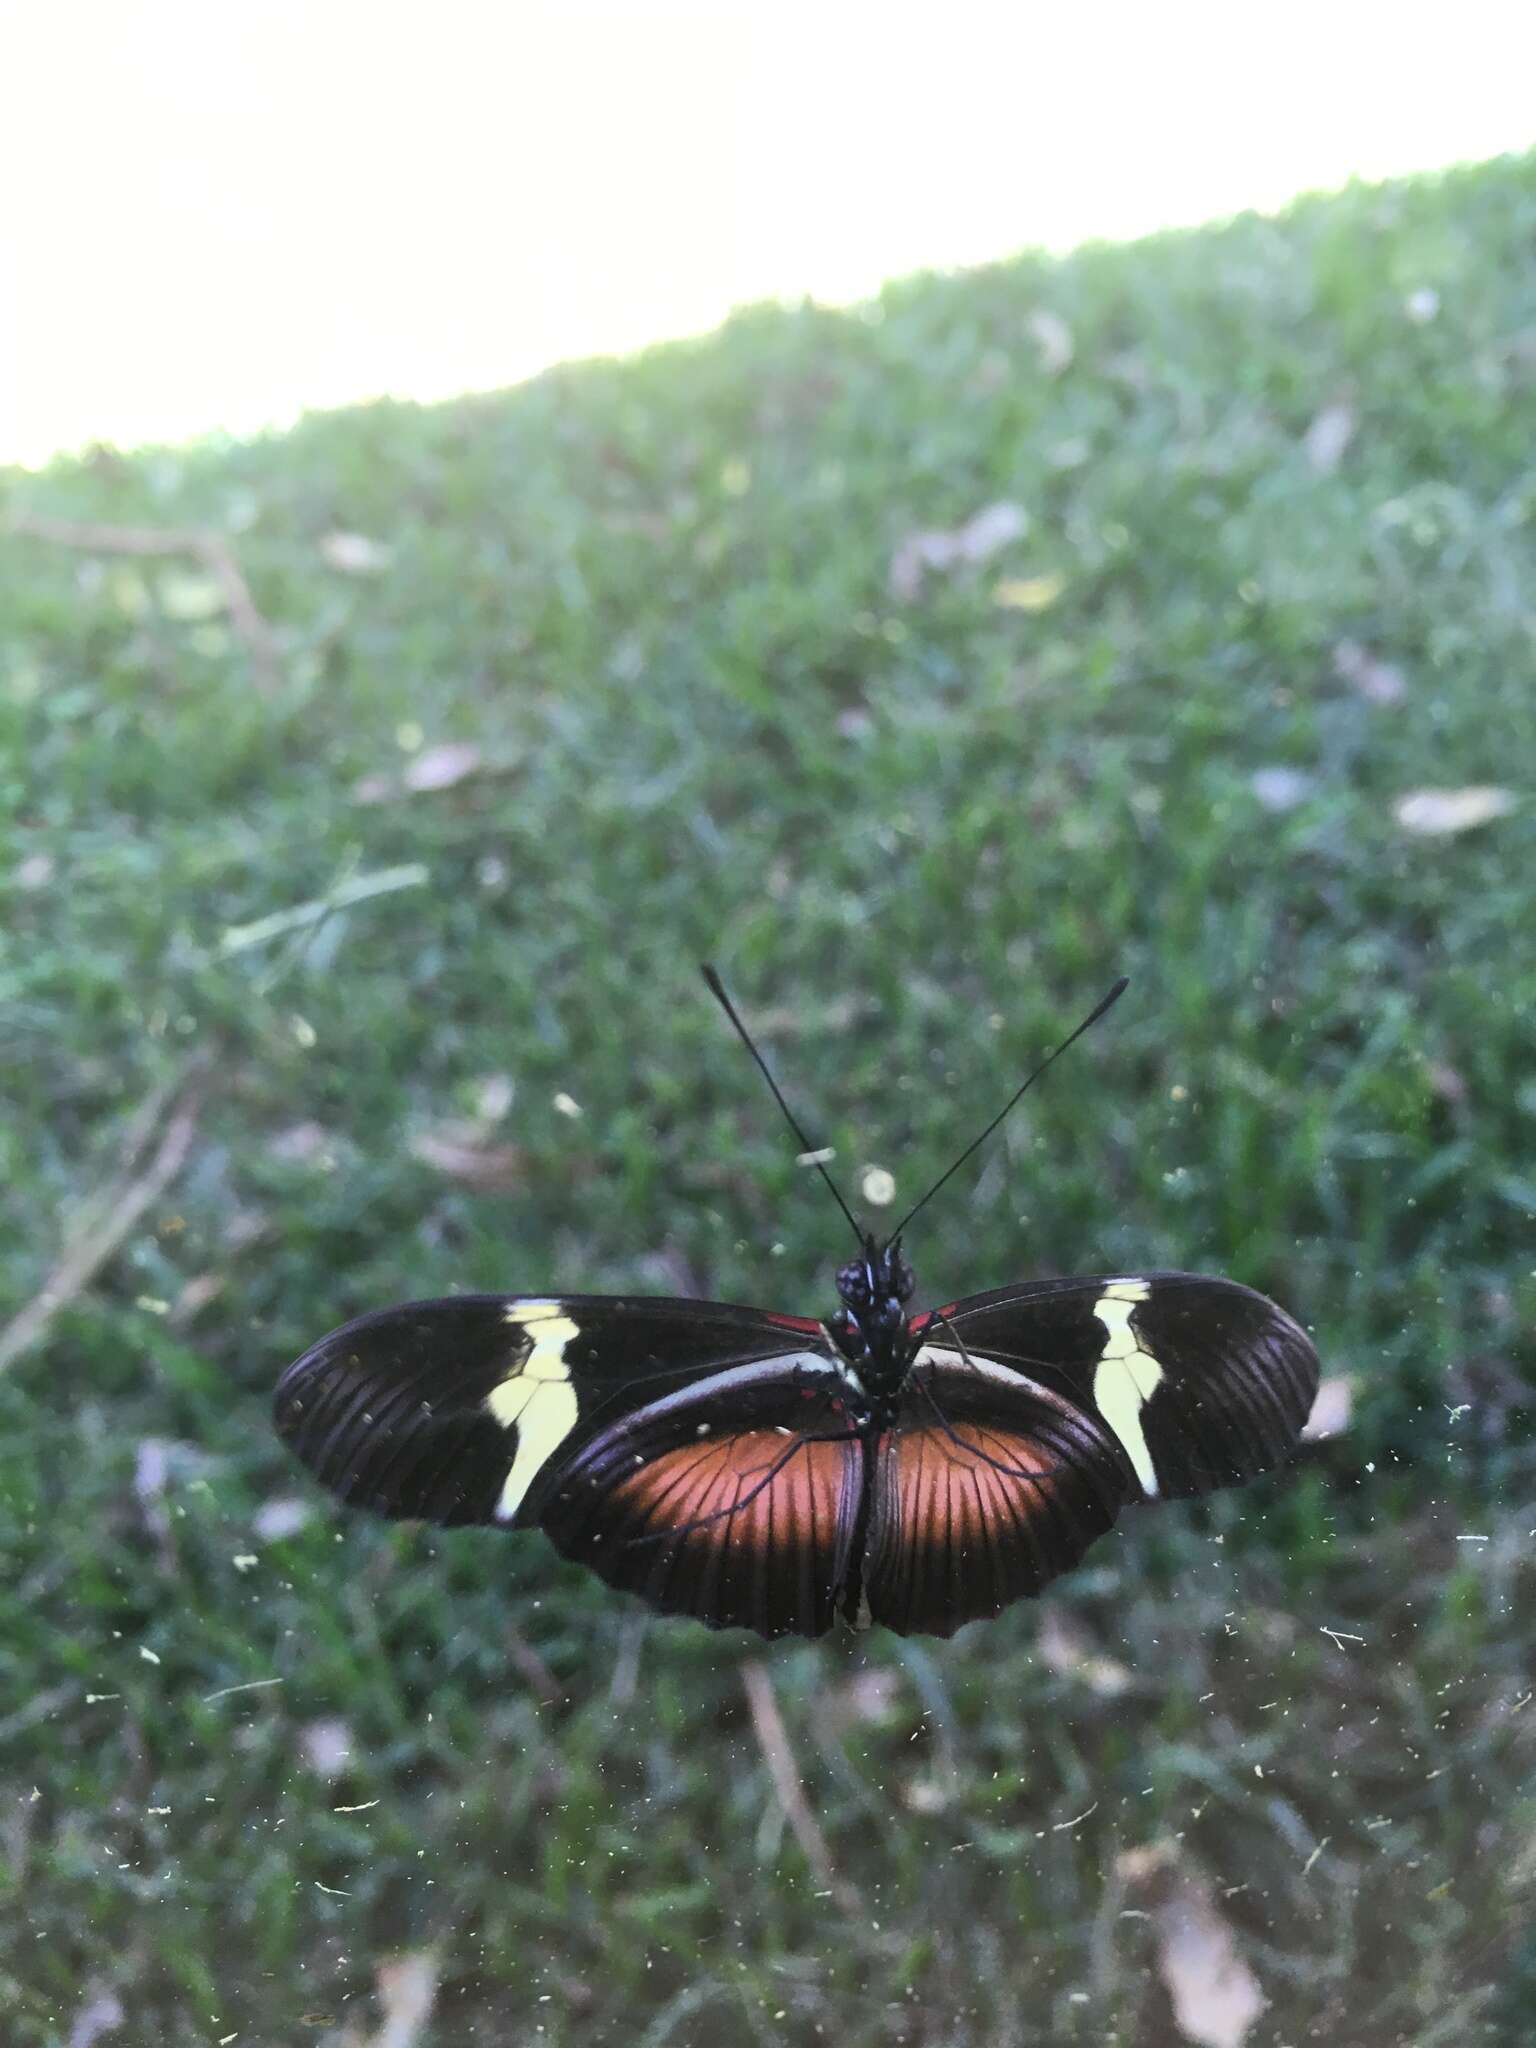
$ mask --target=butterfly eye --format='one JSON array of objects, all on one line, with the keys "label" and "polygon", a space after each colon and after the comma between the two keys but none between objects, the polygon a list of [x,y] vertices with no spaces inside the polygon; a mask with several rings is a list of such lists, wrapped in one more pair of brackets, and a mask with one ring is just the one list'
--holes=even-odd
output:
[{"label": "butterfly eye", "polygon": [[856,1310],[867,1308],[873,1298],[868,1267],[863,1261],[853,1261],[840,1268],[836,1276],[836,1285],[839,1296],[850,1307]]}]

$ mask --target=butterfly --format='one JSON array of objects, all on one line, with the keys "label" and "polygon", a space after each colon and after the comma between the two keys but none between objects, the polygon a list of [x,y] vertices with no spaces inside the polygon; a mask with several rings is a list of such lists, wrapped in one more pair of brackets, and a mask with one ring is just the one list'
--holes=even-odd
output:
[{"label": "butterfly", "polygon": [[1033,1071],[998,1115],[884,1241],[861,1229],[788,1106],[713,969],[704,975],[859,1238],[859,1254],[836,1272],[837,1309],[822,1320],[682,1297],[494,1294],[411,1302],[366,1315],[328,1335],[283,1373],[274,1401],[277,1434],[342,1501],[388,1517],[542,1530],[561,1553],[661,1612],[769,1636],[823,1634],[837,1622],[943,1636],[1039,1591],[1076,1564],[1127,1505],[1207,1493],[1275,1468],[1295,1446],[1318,1388],[1319,1358],[1304,1329],[1270,1299],[1230,1280],[1169,1271],[1023,1282],[912,1312],[915,1278],[902,1246],[905,1228],[1055,1059],[1123,994],[1124,981]]}]

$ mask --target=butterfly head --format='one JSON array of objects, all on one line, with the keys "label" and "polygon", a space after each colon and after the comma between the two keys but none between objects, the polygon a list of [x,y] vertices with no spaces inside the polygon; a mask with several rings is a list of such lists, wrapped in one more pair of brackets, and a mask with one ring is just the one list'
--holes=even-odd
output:
[{"label": "butterfly head", "polygon": [[899,1238],[881,1248],[872,1237],[865,1236],[862,1255],[837,1270],[836,1285],[841,1302],[856,1316],[865,1318],[888,1302],[899,1309],[910,1299],[915,1287],[915,1276],[902,1251]]}]

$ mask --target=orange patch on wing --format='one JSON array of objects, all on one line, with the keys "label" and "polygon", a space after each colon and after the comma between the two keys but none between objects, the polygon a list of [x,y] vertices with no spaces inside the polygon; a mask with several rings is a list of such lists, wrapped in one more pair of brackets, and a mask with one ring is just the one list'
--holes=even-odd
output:
[{"label": "orange patch on wing", "polygon": [[995,1615],[1020,1596],[1037,1592],[1078,1559],[1091,1541],[1111,1524],[1124,1492],[1118,1464],[1108,1444],[1076,1443],[1045,1402],[1038,1402],[1039,1435],[970,1417],[943,1427],[909,1424],[890,1433],[882,1446],[866,1582],[874,1620],[907,1632],[951,1633],[968,1620]]},{"label": "orange patch on wing", "polygon": [[844,1482],[847,1446],[797,1439],[773,1428],[701,1438],[653,1457],[614,1487],[615,1502],[631,1527],[657,1536],[676,1529],[682,1541],[712,1548],[721,1542],[769,1553],[776,1546],[817,1548],[833,1539]]}]

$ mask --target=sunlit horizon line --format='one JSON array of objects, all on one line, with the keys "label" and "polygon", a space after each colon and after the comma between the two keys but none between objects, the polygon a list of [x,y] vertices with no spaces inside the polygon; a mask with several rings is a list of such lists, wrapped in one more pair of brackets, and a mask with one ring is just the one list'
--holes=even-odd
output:
[{"label": "sunlit horizon line", "polygon": [[1271,198],[1211,206],[1211,210],[1127,227],[1122,233],[1093,228],[1080,233],[1044,234],[989,256],[919,262],[873,279],[851,280],[844,290],[786,285],[719,305],[690,324],[665,325],[648,332],[555,344],[509,360],[502,371],[466,381],[451,370],[329,394],[322,390],[272,403],[235,404],[226,419],[176,426],[109,422],[28,450],[23,439],[16,453],[0,448],[0,471],[36,476],[87,462],[103,451],[125,458],[191,453],[287,436],[310,420],[382,404],[431,407],[514,392],[558,368],[626,362],[657,348],[703,342],[723,332],[733,319],[765,307],[793,311],[809,306],[853,314],[874,309],[889,289],[925,277],[956,277],[1042,257],[1064,263],[1074,252],[1093,246],[1129,247],[1166,236],[1216,231],[1246,216],[1275,219],[1301,204],[1339,196],[1353,188],[1377,189],[1394,183],[1439,176],[1498,160],[1502,152],[1490,158],[1462,157],[1377,176],[1352,173],[1329,183],[1304,184]]}]

